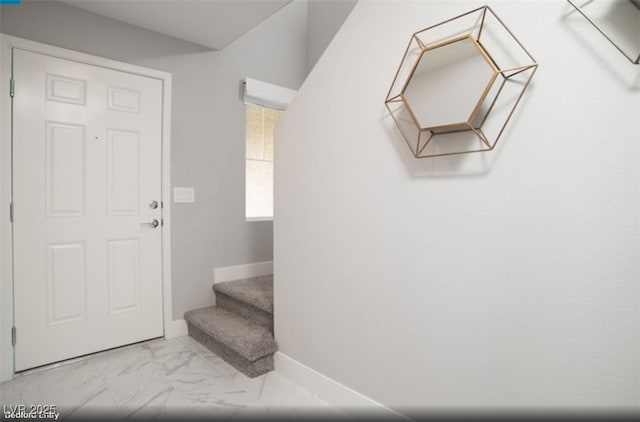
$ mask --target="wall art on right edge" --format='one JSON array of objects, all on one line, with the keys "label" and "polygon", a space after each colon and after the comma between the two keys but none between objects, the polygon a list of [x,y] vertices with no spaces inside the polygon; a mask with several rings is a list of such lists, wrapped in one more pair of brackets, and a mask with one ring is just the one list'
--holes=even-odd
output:
[{"label": "wall art on right edge", "polygon": [[413,33],[386,99],[385,104],[416,159],[493,150],[536,71],[538,64],[521,43],[494,12],[487,5]]},{"label": "wall art on right edge", "polygon": [[593,25],[594,29],[598,31],[633,64],[640,65],[640,0],[567,0],[581,15]]}]

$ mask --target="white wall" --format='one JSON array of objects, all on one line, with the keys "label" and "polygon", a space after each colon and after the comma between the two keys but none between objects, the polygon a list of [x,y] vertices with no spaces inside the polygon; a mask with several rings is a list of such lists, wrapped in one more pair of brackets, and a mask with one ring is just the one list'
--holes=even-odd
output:
[{"label": "white wall", "polygon": [[567,2],[490,2],[493,8],[537,59],[541,66],[495,152],[416,161],[411,155],[385,109],[384,100],[411,33],[483,4],[475,1],[359,2],[308,78],[278,128],[275,181],[275,332],[282,353],[381,403],[406,412],[413,406],[436,408],[607,408],[637,407],[639,394],[639,204],[640,72],[577,16],[562,17],[571,10]]},{"label": "white wall", "polygon": [[244,208],[245,177],[244,172],[244,107],[240,98],[240,80],[249,77],[296,89],[300,86],[306,76],[306,1],[295,1],[222,50],[213,51],[56,2],[24,2],[19,6],[2,6],[2,32],[79,51],[166,71],[173,74],[172,186],[195,186],[196,204],[172,204],[173,300],[173,317],[180,320],[186,310],[212,304],[213,268],[267,261],[272,259],[272,222],[246,222]]}]

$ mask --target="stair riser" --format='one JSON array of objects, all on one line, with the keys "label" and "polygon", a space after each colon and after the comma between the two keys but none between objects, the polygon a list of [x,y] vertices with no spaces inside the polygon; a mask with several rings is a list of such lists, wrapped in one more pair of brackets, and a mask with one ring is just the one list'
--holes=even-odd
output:
[{"label": "stair riser", "polygon": [[273,319],[273,315],[253,306],[235,299],[221,292],[216,292],[215,296],[216,298],[216,305],[228,311],[236,314],[256,324],[266,328],[273,334],[274,330]]},{"label": "stair riser", "polygon": [[205,346],[248,377],[253,378],[274,370],[273,354],[253,361],[250,361],[228,347],[213,338],[192,324],[188,323],[188,331],[190,336]]}]

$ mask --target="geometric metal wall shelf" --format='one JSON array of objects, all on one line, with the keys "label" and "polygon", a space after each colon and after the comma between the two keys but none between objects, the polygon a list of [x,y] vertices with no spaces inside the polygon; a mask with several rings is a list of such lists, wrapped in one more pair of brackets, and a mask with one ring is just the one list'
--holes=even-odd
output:
[{"label": "geometric metal wall shelf", "polygon": [[593,0],[576,2],[572,0],[567,1],[598,30],[616,48],[633,64],[640,64],[640,0]]},{"label": "geometric metal wall shelf", "polygon": [[493,150],[537,69],[538,64],[518,40],[488,6],[484,6],[416,32],[411,38],[385,101],[386,106],[415,157],[422,158]]}]

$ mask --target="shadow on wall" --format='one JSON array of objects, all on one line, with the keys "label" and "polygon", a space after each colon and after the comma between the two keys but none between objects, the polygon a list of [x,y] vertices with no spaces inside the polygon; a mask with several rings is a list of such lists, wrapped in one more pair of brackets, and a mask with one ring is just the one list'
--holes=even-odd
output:
[{"label": "shadow on wall", "polygon": [[506,144],[512,142],[518,142],[518,139],[511,139],[511,131],[514,125],[513,121],[518,119],[518,115],[525,109],[535,89],[535,79],[527,89],[527,93],[522,98],[516,108],[511,120],[506,126],[498,143],[492,151],[469,153],[457,155],[427,158],[416,158],[412,153],[400,131],[394,122],[387,108],[381,103],[382,114],[380,118],[380,123],[384,128],[399,156],[404,162],[410,176],[416,178],[424,177],[439,178],[475,178],[485,176],[489,174],[494,163],[499,159]]},{"label": "shadow on wall", "polygon": [[[605,69],[610,75],[622,85],[626,87],[631,91],[640,91],[640,65],[631,64],[620,52],[616,51],[616,47],[612,44],[574,8],[568,3],[567,3],[565,12],[560,19],[567,33],[580,43],[586,51],[588,51],[601,68]],[[636,66],[636,73],[629,72],[628,68]],[[609,54],[603,52],[610,50]]]},{"label": "shadow on wall", "polygon": [[409,175],[415,178],[426,177],[444,177],[457,178],[464,177],[473,178],[487,175],[501,148],[498,145],[493,152],[494,154],[487,155],[487,153],[475,153],[428,158],[415,158],[400,131],[394,122],[388,110],[382,105],[383,112],[380,121],[388,135],[396,151],[405,164]]}]

